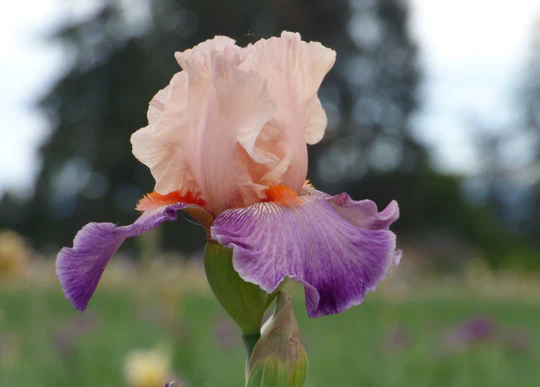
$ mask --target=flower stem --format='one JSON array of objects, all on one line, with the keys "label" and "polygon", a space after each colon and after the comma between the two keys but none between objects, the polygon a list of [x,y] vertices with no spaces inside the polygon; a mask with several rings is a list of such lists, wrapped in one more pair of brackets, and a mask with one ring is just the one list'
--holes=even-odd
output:
[{"label": "flower stem", "polygon": [[259,332],[252,334],[246,334],[242,335],[242,337],[246,351],[248,363],[255,346],[260,337],[261,337]]},{"label": "flower stem", "polygon": [[206,275],[211,288],[217,299],[223,307],[240,328],[244,335],[259,334],[260,329],[268,298],[268,294],[255,284],[244,281],[234,269],[232,261],[232,250],[225,247],[213,241],[208,241],[205,250],[205,254],[204,263]]}]

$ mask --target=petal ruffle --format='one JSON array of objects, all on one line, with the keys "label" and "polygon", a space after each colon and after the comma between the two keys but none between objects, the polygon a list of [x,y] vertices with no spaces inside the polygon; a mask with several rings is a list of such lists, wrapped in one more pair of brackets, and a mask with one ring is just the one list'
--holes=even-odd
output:
[{"label": "petal ruffle", "polygon": [[397,203],[394,199],[383,211],[378,212],[376,204],[370,200],[353,201],[347,193],[343,193],[329,199],[329,202],[338,214],[353,225],[368,230],[388,230],[391,224],[399,218],[399,208]]},{"label": "petal ruffle", "polygon": [[170,220],[177,220],[176,210],[188,211],[194,208],[206,211],[203,207],[184,203],[176,203],[145,212],[131,225],[118,227],[111,223],[89,223],[80,230],[74,239],[73,248],[64,247],[58,254],[56,262],[56,272],[65,295],[76,310],[84,311],[97,286],[107,264],[123,242],[127,238],[139,235],[155,228],[165,221]]},{"label": "petal ruffle", "polygon": [[187,77],[185,73],[178,73],[172,79],[169,85],[164,89],[157,93],[150,103],[148,112],[149,126],[139,130],[130,137],[135,157],[149,168],[156,182],[155,189],[158,193],[167,194],[174,191],[179,191],[183,194],[190,192],[196,193],[200,192],[200,188],[193,172],[186,159],[191,153],[194,140],[193,135],[189,130],[191,123],[189,115],[184,114],[187,107]]},{"label": "petal ruffle", "polygon": [[375,207],[366,201],[354,202],[347,196],[326,197],[315,192],[301,196],[303,204],[289,207],[272,202],[259,203],[246,208],[227,210],[218,216],[211,230],[212,237],[220,243],[233,249],[233,265],[243,279],[256,284],[269,293],[273,292],[285,277],[289,277],[305,285],[307,313],[311,318],[338,313],[361,303],[368,291],[373,291],[378,283],[386,276],[391,265],[398,263],[400,254],[395,252],[396,240],[395,235],[387,229],[391,222],[397,218],[397,206],[394,201],[381,213],[373,215],[371,211]]}]

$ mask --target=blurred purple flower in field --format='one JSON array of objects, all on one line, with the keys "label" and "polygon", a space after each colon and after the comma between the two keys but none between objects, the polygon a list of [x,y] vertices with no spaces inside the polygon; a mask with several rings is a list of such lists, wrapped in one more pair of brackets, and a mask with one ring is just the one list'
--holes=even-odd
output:
[{"label": "blurred purple flower in field", "polygon": [[183,345],[193,339],[193,331],[191,322],[183,319],[179,319],[174,322],[171,321],[167,326],[168,331],[171,333],[172,337],[178,345]]},{"label": "blurred purple flower in field", "polygon": [[505,348],[515,353],[522,353],[526,352],[529,348],[529,344],[531,340],[530,335],[524,329],[520,328],[515,328],[504,333],[502,339]]},{"label": "blurred purple flower in field", "polygon": [[155,303],[150,304],[149,300],[145,300],[137,304],[136,315],[138,319],[153,326],[165,326],[171,318],[170,313],[159,303],[153,302]]},{"label": "blurred purple flower in field", "polygon": [[521,327],[515,327],[503,330],[499,325],[496,320],[491,317],[477,315],[469,317],[446,332],[443,338],[445,349],[451,352],[455,352],[467,349],[480,344],[495,344],[503,350],[515,353],[522,353],[528,351],[531,337],[525,329]]},{"label": "blurred purple flower in field", "polygon": [[411,347],[411,338],[409,332],[405,326],[401,325],[394,325],[386,332],[385,337],[385,344],[387,348],[393,351],[399,351]]},{"label": "blurred purple flower in field", "polygon": [[0,333],[0,371],[2,367],[8,364],[17,364],[19,357],[19,350],[21,339],[18,335],[11,333]]},{"label": "blurred purple flower in field", "polygon": [[218,344],[223,350],[228,351],[232,349],[237,342],[238,337],[240,337],[241,333],[239,329],[231,320],[227,319],[220,319],[214,323],[213,332],[216,340]]},{"label": "blurred purple flower in field", "polygon": [[66,321],[64,323],[59,325],[53,335],[52,341],[52,345],[59,355],[65,358],[67,358],[73,355],[75,350],[75,345],[78,339],[83,335],[89,334],[97,330],[100,321],[99,316],[95,313],[85,313],[87,314],[77,316]]},{"label": "blurred purple flower in field", "polygon": [[473,345],[480,343],[493,342],[496,338],[497,330],[497,326],[496,322],[493,318],[485,316],[473,316],[466,319],[448,331],[446,333],[444,338],[445,346],[450,350],[460,350],[468,348]]}]

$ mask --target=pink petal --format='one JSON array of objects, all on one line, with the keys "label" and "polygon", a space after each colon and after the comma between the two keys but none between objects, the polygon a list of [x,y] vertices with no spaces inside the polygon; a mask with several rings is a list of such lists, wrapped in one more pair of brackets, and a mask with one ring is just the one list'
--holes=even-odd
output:
[{"label": "pink petal", "polygon": [[262,196],[265,187],[255,184],[247,166],[255,152],[255,143],[261,130],[274,114],[275,104],[267,88],[265,79],[260,75],[241,66],[246,56],[232,40],[224,37],[218,37],[175,56],[185,71],[175,75],[167,88],[158,93],[152,102],[148,113],[150,125],[132,135],[133,152],[138,159],[149,167],[156,181],[155,191],[164,194],[173,191],[199,193],[216,215],[225,209]]},{"label": "pink petal", "polygon": [[149,110],[148,108],[147,116],[149,124],[155,124],[161,116],[165,109],[167,103],[171,94],[171,88],[172,87],[168,86],[158,92],[151,101],[149,105]]},{"label": "pink petal", "polygon": [[157,94],[151,102],[148,111],[149,126],[138,131],[132,136],[133,152],[138,159],[149,167],[156,181],[155,191],[164,194],[174,191],[197,193],[207,202],[210,209],[217,214],[227,208],[250,205],[265,198],[265,189],[278,184],[288,186],[299,193],[307,174],[307,143],[315,143],[321,139],[326,126],[326,116],[317,96],[317,91],[325,75],[334,63],[335,53],[319,44],[302,42],[299,34],[284,32],[281,37],[262,40],[244,49],[235,45],[233,39],[218,36],[182,53],[177,53],[176,58],[184,71],[175,75],[168,86]]},{"label": "pink petal", "polygon": [[[324,77],[334,64],[335,52],[315,42],[303,42],[297,33],[283,32],[280,38],[271,38],[267,40],[261,40],[245,49],[250,55],[256,69],[268,82],[268,87],[277,105],[276,113],[272,120],[265,126],[256,144],[255,160],[262,153],[273,155],[278,161],[265,163],[270,171],[261,177],[261,182],[266,185],[282,184],[300,192],[307,173],[307,149],[305,143],[314,144],[322,139],[327,123],[326,115],[317,96],[317,92]],[[261,175],[261,167],[255,167],[257,175]],[[271,171],[277,167],[278,171]]]},{"label": "pink petal", "polygon": [[137,159],[149,167],[156,182],[155,191],[165,194],[175,191],[179,191],[183,194],[188,192],[199,193],[200,187],[186,160],[193,152],[189,145],[195,143],[195,136],[189,129],[191,122],[189,115],[185,113],[187,109],[187,77],[185,73],[178,73],[173,78],[168,86],[154,97],[150,104],[148,115],[150,125],[134,133],[131,138],[133,152]]}]

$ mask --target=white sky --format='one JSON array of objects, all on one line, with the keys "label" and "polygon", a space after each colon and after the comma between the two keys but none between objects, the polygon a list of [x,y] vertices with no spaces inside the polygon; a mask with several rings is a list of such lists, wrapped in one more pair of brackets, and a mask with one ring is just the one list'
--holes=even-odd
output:
[{"label": "white sky", "polygon": [[[422,91],[424,106],[416,118],[417,133],[433,150],[435,163],[444,171],[468,173],[474,172],[476,158],[470,142],[470,128],[465,116],[473,114],[496,123],[507,121],[512,113],[512,94],[525,60],[530,31],[535,15],[540,15],[540,0],[452,0],[411,0],[413,12],[411,23],[412,32],[419,46],[425,79]],[[2,2],[0,7],[0,114],[2,121],[0,128],[0,192],[9,187],[22,193],[30,191],[39,163],[36,150],[47,134],[48,129],[43,117],[32,109],[32,104],[46,91],[63,69],[62,50],[45,42],[43,35],[68,14],[72,15],[75,10],[67,8],[68,0],[19,0]]]},{"label": "white sky", "polygon": [[495,0],[411,0],[413,7],[412,32],[420,46],[422,63],[426,78],[423,89],[423,108],[417,118],[418,133],[434,152],[434,160],[441,170],[454,172],[475,173],[476,159],[471,142],[470,116],[477,116],[482,120],[497,124],[507,122],[512,116],[514,94],[526,60],[532,26],[540,14],[540,0],[515,0],[511,1]]},{"label": "white sky", "polygon": [[4,1],[0,7],[0,113],[1,120],[0,131],[0,191],[8,187],[13,187],[22,190],[30,188],[38,161],[34,152],[46,133],[43,117],[32,110],[32,103],[48,88],[61,66],[59,48],[44,45],[40,37],[47,26],[55,22],[54,0],[24,1]]}]

